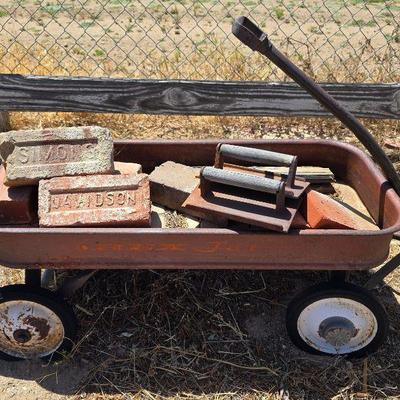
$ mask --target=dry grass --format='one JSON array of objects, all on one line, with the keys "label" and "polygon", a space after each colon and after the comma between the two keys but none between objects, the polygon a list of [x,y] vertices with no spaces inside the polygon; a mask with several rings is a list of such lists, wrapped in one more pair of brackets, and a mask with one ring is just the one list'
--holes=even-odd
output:
[{"label": "dry grass", "polygon": [[[389,340],[378,353],[365,360],[349,361],[342,357],[326,358],[310,356],[296,349],[290,342],[285,332],[284,319],[286,304],[302,288],[326,278],[326,273],[296,272],[210,271],[101,271],[72,300],[81,322],[80,341],[64,366],[78,361],[87,372],[76,393],[70,392],[73,399],[183,399],[219,400],[238,399],[343,399],[400,397],[400,316],[396,297],[400,287],[399,274],[392,274],[387,281],[390,286],[382,286],[377,292],[388,310],[391,326]],[[350,133],[334,120],[228,117],[174,117],[72,113],[12,113],[11,123],[14,129],[95,124],[109,127],[116,138],[250,138],[325,137],[355,142]],[[365,121],[367,125],[382,140],[387,137],[398,137],[400,130],[399,122]],[[20,272],[3,277],[3,282],[21,280]],[[352,275],[352,280],[360,283],[366,280],[367,274],[361,273]],[[52,66],[45,63],[36,73],[43,73]],[[239,57],[237,62],[238,74],[243,64]],[[393,244],[392,254],[399,251],[398,245]],[[47,388],[47,377],[39,383]],[[169,69],[160,62],[160,68]]]}]

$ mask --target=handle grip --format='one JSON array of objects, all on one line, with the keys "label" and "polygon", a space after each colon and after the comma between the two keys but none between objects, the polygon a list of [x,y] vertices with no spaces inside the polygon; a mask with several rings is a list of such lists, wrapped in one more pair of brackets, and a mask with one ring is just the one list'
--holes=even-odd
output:
[{"label": "handle grip", "polygon": [[264,150],[246,147],[227,144],[218,144],[216,151],[216,154],[214,166],[216,168],[223,168],[224,160],[224,155],[235,159],[256,163],[278,166],[282,165],[289,167],[289,170],[287,180],[287,187],[293,187],[297,166],[297,157],[292,155]]},{"label": "handle grip", "polygon": [[244,44],[250,48],[254,51],[262,51],[263,47],[267,46],[268,47],[271,45],[267,36],[261,29],[245,16],[237,17],[232,26],[232,33]]},{"label": "handle grip", "polygon": [[202,196],[206,195],[210,190],[210,188],[206,181],[218,183],[236,187],[243,188],[266,193],[275,194],[276,196],[276,205],[279,210],[284,209],[285,197],[285,182],[253,175],[249,175],[231,171],[210,167],[203,167],[200,173],[200,187]]}]

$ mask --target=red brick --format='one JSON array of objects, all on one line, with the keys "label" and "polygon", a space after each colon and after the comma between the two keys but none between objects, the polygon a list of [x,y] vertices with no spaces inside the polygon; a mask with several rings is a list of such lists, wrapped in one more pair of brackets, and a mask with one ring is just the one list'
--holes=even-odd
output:
[{"label": "red brick", "polygon": [[81,177],[59,177],[39,182],[39,222],[41,226],[126,226],[145,227],[150,226],[150,212],[151,207],[150,196],[150,189],[148,175],[140,174],[136,175],[97,175]]},{"label": "red brick", "polygon": [[35,218],[35,214],[33,205],[37,202],[35,186],[27,186],[15,188],[10,188],[4,185],[5,174],[5,170],[3,166],[0,166],[0,224],[4,225],[5,224],[30,224]]},{"label": "red brick", "polygon": [[365,230],[375,230],[378,228],[365,219],[330,197],[313,190],[310,190],[307,194],[302,207],[302,213],[310,227],[316,229],[342,229]]}]

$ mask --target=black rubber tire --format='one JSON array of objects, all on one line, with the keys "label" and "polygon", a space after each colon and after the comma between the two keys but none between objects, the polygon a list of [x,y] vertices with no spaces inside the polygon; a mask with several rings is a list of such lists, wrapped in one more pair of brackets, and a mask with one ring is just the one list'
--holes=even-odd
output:
[{"label": "black rubber tire", "polygon": [[[56,351],[44,357],[39,358],[47,362],[53,362],[58,361],[64,358],[66,354],[70,352],[74,344],[76,338],[78,325],[75,314],[71,306],[63,299],[55,293],[49,290],[38,287],[34,287],[22,284],[11,285],[0,288],[0,304],[8,301],[19,300],[24,300],[34,302],[42,305],[48,308],[56,314],[60,319],[63,325],[65,335],[63,341]],[[0,351],[0,359],[11,361],[18,361],[27,359],[16,357]]]},{"label": "black rubber tire", "polygon": [[377,321],[377,333],[373,340],[366,346],[354,352],[343,354],[350,358],[359,358],[376,351],[385,340],[387,336],[389,324],[386,311],[374,296],[367,290],[359,286],[344,282],[326,282],[308,288],[293,299],[288,306],[286,316],[286,326],[289,337],[296,346],[305,351],[312,354],[328,356],[334,356],[334,354],[327,353],[316,349],[303,340],[298,331],[297,324],[298,319],[302,311],[309,305],[316,301],[332,297],[341,297],[353,300],[362,304],[371,310]]}]

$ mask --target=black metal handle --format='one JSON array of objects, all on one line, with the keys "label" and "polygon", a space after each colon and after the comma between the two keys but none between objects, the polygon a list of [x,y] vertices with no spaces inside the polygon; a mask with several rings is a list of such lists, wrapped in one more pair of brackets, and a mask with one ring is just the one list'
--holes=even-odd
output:
[{"label": "black metal handle", "polygon": [[269,59],[303,88],[354,133],[357,138],[366,148],[370,153],[372,157],[380,166],[396,192],[400,197],[400,179],[392,163],[373,136],[360,122],[355,116],[338,102],[318,84],[308,76],[272,45],[263,31],[246,17],[240,17],[235,20],[232,28],[232,32],[236,37],[253,50],[257,51],[264,55]]},{"label": "black metal handle", "polygon": [[236,19],[233,24],[232,29],[232,33],[244,44],[254,50],[260,51],[261,47],[269,44],[268,38],[266,34],[256,25],[252,21],[247,18],[243,16]]}]

